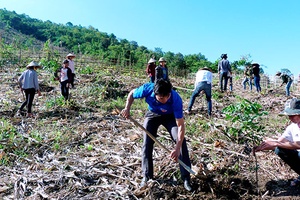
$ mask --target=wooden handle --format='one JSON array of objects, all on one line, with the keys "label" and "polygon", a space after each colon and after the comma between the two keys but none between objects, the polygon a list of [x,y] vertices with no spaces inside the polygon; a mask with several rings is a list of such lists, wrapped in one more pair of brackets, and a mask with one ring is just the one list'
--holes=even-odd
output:
[{"label": "wooden handle", "polygon": [[[139,123],[130,116],[127,118],[132,122],[138,127],[142,129],[154,142],[158,144],[158,146],[159,146],[165,150],[169,153],[170,153],[172,152],[168,149],[162,144],[148,131]],[[179,159],[178,158],[178,163],[184,167],[188,172],[194,175],[196,175],[196,173],[188,166]],[[117,109],[116,109],[119,114],[120,114],[120,111]]]}]

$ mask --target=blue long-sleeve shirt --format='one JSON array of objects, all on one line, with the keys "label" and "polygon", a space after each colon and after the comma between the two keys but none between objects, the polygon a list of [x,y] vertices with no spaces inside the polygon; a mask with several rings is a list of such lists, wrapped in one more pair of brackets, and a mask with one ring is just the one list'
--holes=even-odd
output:
[{"label": "blue long-sleeve shirt", "polygon": [[24,89],[28,89],[33,88],[37,91],[39,90],[39,87],[37,73],[35,70],[31,69],[27,69],[27,70],[23,72],[21,76],[19,77],[18,81],[21,86],[22,84],[22,88]]},{"label": "blue long-sleeve shirt", "polygon": [[231,72],[231,67],[229,61],[225,59],[221,59],[223,60],[219,61],[218,66],[218,70],[219,74],[221,72],[229,72],[227,71]]}]

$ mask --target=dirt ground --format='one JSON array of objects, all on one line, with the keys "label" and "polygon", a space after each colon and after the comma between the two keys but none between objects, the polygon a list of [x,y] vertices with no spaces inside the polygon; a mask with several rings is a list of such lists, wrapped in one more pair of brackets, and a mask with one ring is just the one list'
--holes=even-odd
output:
[{"label": "dirt ground", "polygon": [[[50,108],[45,107],[47,100],[60,97],[58,85],[50,84],[44,74],[42,84],[43,96],[34,100],[34,107],[36,118],[29,119],[23,116],[14,116],[22,101],[22,97],[14,78],[16,74],[10,71],[1,71],[1,123],[2,130],[7,122],[11,129],[16,129],[21,136],[16,136],[13,151],[1,150],[0,158],[9,155],[11,164],[2,164],[0,176],[0,199],[7,199],[300,199],[300,187],[291,187],[289,182],[298,176],[272,152],[258,152],[255,157],[251,152],[251,145],[242,145],[213,137],[222,127],[219,123],[222,107],[236,101],[238,96],[261,103],[264,110],[268,111],[270,121],[266,131],[274,136],[279,135],[286,126],[288,121],[277,116],[287,98],[284,95],[284,91],[267,90],[261,95],[251,92],[244,92],[236,81],[235,88],[232,94],[224,95],[222,101],[213,99],[213,118],[209,120],[205,117],[206,109],[205,101],[200,98],[196,101],[192,114],[184,117],[188,127],[200,122],[212,131],[208,132],[215,141],[208,141],[203,132],[186,135],[193,170],[199,174],[192,177],[193,192],[186,192],[179,177],[178,164],[170,161],[164,150],[156,146],[154,151],[155,173],[155,180],[149,180],[147,187],[140,188],[141,174],[141,161],[140,156],[142,131],[131,123],[118,115],[113,108],[104,110],[102,107],[111,100],[109,99],[97,104],[92,104],[94,98],[90,92],[88,96],[85,91],[90,90],[93,85],[97,84],[95,77],[91,76],[76,76],[80,81],[71,92],[76,99],[75,103],[65,106],[59,106],[55,105]],[[122,77],[118,82],[123,83],[113,87],[108,87],[105,94],[121,96],[126,96],[129,90],[145,80]],[[160,141],[170,149],[173,145],[164,129],[160,129]],[[134,109],[132,115],[139,123],[143,123],[143,110]],[[111,77],[102,77],[101,84],[111,85]],[[176,85],[184,88],[186,83],[179,80]],[[8,145],[8,139],[1,139],[0,145]],[[65,134],[52,136],[62,129]],[[20,156],[21,149],[27,156]],[[185,109],[188,102],[184,101]],[[112,78],[118,75],[112,73]]]}]

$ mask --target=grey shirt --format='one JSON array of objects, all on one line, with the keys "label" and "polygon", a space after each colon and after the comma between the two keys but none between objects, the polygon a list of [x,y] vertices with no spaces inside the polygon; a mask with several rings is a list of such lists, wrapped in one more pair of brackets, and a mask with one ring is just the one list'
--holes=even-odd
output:
[{"label": "grey shirt", "polygon": [[28,89],[33,88],[37,91],[39,90],[39,87],[37,73],[35,70],[31,69],[27,69],[27,70],[23,72],[21,76],[19,77],[18,81],[21,86],[22,84],[22,88],[24,89]]},{"label": "grey shirt", "polygon": [[221,59],[223,60],[219,61],[218,66],[218,72],[226,72],[231,71],[231,67],[229,61],[225,59]]}]

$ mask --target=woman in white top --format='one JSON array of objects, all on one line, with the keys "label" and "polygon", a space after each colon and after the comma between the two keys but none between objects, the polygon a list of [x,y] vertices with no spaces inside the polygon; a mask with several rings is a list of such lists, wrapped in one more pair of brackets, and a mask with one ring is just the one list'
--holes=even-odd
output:
[{"label": "woman in white top", "polygon": [[198,70],[197,74],[196,72],[195,88],[189,102],[187,113],[190,114],[193,105],[196,97],[203,91],[205,93],[208,105],[208,115],[211,116],[212,110],[212,103],[211,99],[212,93],[212,77],[213,79],[212,73],[210,68],[205,67],[203,68]]},{"label": "woman in white top", "polygon": [[61,93],[63,97],[67,100],[69,99],[69,89],[71,82],[72,72],[70,68],[69,67],[69,61],[64,59],[62,68],[59,69],[54,75],[56,79],[60,81]]}]

